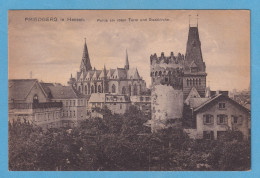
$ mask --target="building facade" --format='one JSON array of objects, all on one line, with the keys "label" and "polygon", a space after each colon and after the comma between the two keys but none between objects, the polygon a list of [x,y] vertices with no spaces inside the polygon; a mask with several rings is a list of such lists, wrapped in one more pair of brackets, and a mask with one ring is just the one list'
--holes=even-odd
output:
[{"label": "building facade", "polygon": [[227,96],[228,95],[218,94],[213,97],[208,99],[209,100],[203,102],[197,106],[196,105],[192,108],[193,112],[192,116],[195,121],[195,128],[191,129],[185,129],[191,138],[198,139],[217,139],[229,131],[238,131],[242,133],[244,139],[248,139],[250,137],[251,127],[250,114],[250,110],[249,110]]},{"label": "building facade", "polygon": [[8,87],[9,91],[8,96],[8,119],[10,123],[19,122],[25,122],[29,123],[33,125],[41,126],[43,128],[48,128],[55,127],[59,124],[57,124],[60,120],[61,113],[62,109],[62,102],[52,102],[44,89],[40,83],[35,79],[19,79],[17,80],[8,80]]}]

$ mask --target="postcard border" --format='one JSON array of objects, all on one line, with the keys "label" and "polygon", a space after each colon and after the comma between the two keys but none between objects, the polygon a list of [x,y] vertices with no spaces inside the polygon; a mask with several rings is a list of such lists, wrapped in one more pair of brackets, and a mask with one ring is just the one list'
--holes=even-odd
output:
[{"label": "postcard border", "polygon": [[[184,0],[180,1],[176,0],[168,0],[159,2],[155,0],[132,0],[130,3],[124,0],[118,1],[114,0],[110,1],[102,0],[78,0],[72,1],[52,0],[38,1],[28,0],[24,1],[14,0],[7,0],[9,1],[0,0],[0,60],[0,69],[1,73],[0,78],[1,83],[0,88],[1,93],[0,108],[0,112],[2,116],[0,120],[0,139],[1,143],[0,150],[0,176],[3,177],[71,177],[79,176],[102,177],[166,177],[187,177],[191,176],[196,177],[228,177],[232,176],[237,177],[260,177],[260,151],[258,150],[260,147],[260,143],[257,136],[260,135],[260,121],[257,117],[260,113],[259,108],[257,111],[257,103],[260,103],[260,97],[258,91],[260,91],[260,78],[257,78],[258,70],[260,70],[260,60],[258,59],[260,55],[260,50],[258,49],[260,45],[260,0],[253,0],[249,2],[245,0],[229,0],[228,3],[224,0],[212,1],[200,0],[194,1]],[[8,79],[8,10],[14,10],[17,9],[22,9],[26,10],[39,9],[68,9],[72,10],[81,9],[134,9],[138,10],[143,9],[188,9],[249,9],[251,12],[251,92],[252,127],[252,170],[243,172],[238,171],[234,172],[229,171],[227,172],[216,171],[208,172],[193,171],[173,172],[128,172],[130,171],[122,172],[67,172],[63,171],[59,172],[24,172],[26,171],[14,172],[8,171],[8,132],[7,128],[8,124],[8,85],[7,87]]]}]

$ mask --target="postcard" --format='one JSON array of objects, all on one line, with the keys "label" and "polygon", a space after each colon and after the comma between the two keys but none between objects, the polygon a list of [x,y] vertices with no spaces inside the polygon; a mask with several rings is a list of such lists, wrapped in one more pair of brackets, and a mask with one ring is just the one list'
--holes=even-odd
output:
[{"label": "postcard", "polygon": [[250,10],[10,10],[8,16],[8,163],[9,171],[247,171],[251,169],[251,104],[250,59]]}]

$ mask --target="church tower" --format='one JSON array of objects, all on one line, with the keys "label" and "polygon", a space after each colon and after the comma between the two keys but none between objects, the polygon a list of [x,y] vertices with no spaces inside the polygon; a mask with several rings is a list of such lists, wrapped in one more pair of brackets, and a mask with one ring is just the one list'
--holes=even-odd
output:
[{"label": "church tower", "polygon": [[82,59],[80,67],[80,70],[85,72],[93,69],[92,68],[90,61],[88,50],[86,42],[86,38],[85,37],[85,42],[84,46]]},{"label": "church tower", "polygon": [[195,26],[190,26],[189,24],[189,31],[185,57],[184,64],[183,90],[184,98],[185,100],[193,87],[197,90],[200,96],[201,97],[205,97],[206,81],[206,76],[207,76],[205,63],[203,60],[201,48],[201,44],[199,36],[198,23],[198,19],[197,21],[197,25]]}]

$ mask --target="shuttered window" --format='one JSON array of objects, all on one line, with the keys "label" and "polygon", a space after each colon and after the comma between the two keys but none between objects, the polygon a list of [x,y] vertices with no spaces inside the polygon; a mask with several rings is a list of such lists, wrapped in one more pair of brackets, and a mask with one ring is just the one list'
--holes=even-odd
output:
[{"label": "shuttered window", "polygon": [[207,114],[203,115],[203,121],[204,125],[209,125],[214,124],[214,116],[210,114]]}]

